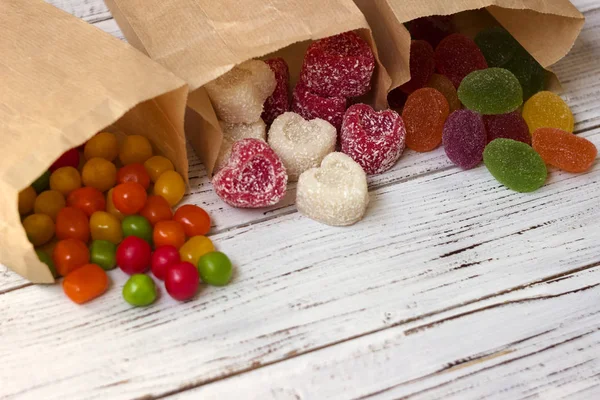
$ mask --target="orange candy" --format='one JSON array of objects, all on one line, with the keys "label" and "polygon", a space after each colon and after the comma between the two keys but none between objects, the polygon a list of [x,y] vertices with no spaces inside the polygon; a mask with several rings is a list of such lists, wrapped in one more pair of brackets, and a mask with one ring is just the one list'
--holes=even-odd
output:
[{"label": "orange candy", "polygon": [[143,164],[138,163],[134,163],[125,166],[119,169],[117,173],[117,182],[122,183],[133,182],[141,184],[145,189],[148,189],[150,185],[150,176],[147,171]]},{"label": "orange candy", "polygon": [[87,215],[80,209],[72,207],[65,207],[57,213],[56,222],[56,235],[60,240],[69,239],[77,239],[86,242],[89,240],[90,234],[89,223]]},{"label": "orange candy", "polygon": [[115,207],[121,212],[126,215],[132,215],[141,211],[145,204],[147,199],[147,193],[143,186],[138,183],[132,182],[128,182],[117,185],[113,190],[112,200]]},{"label": "orange candy", "polygon": [[597,155],[597,149],[593,143],[586,139],[560,129],[554,128],[539,128],[533,133],[532,142],[532,146],[540,155],[544,161],[548,164],[568,172],[577,173],[584,172],[590,169]]},{"label": "orange candy", "polygon": [[83,187],[70,192],[67,198],[67,206],[77,208],[83,211],[88,217],[97,211],[104,211],[106,208],[106,201],[102,192],[92,187]]},{"label": "orange candy", "polygon": [[158,221],[154,227],[153,234],[153,241],[156,248],[167,245],[171,245],[178,249],[185,243],[186,237],[183,226],[179,222],[170,220],[172,221]]},{"label": "orange candy", "polygon": [[116,217],[121,221],[125,218],[125,215],[121,212],[114,206],[113,199],[113,193],[114,189],[110,189],[107,193],[106,198],[106,211]]},{"label": "orange candy", "polygon": [[402,117],[405,123],[407,133],[406,136],[406,146],[413,150],[420,152],[426,152],[431,151],[438,147],[442,141],[442,135],[444,124],[449,114],[449,105],[444,95],[437,90],[432,88],[424,88],[416,91],[409,96],[402,113]]},{"label": "orange candy", "polygon": [[139,214],[144,217],[154,226],[157,222],[172,219],[173,215],[171,208],[169,204],[166,199],[161,196],[156,195],[148,196],[146,203],[144,207]]},{"label": "orange candy", "polygon": [[195,205],[188,204],[182,206],[177,209],[173,217],[174,220],[179,222],[183,227],[186,235],[189,237],[205,235],[209,232],[211,222],[208,213],[203,209]]},{"label": "orange candy", "polygon": [[63,289],[65,294],[74,302],[78,304],[83,304],[101,295],[107,290],[109,283],[108,277],[105,271],[99,266],[95,264],[86,264],[68,274],[63,281]]},{"label": "orange candy", "polygon": [[89,263],[90,257],[89,249],[85,243],[76,239],[66,239],[58,242],[54,248],[52,256],[57,272],[62,276],[64,276],[86,264]]}]

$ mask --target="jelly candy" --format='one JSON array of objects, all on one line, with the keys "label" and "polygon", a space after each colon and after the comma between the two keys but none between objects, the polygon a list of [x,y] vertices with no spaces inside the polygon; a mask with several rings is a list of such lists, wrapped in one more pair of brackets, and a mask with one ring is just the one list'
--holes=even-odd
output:
[{"label": "jelly candy", "polygon": [[342,125],[343,117],[347,107],[347,99],[343,97],[322,97],[316,94],[310,92],[306,86],[299,82],[296,86],[293,93],[292,107],[292,111],[300,115],[305,119],[310,120],[317,118],[323,119],[333,125],[339,131]]},{"label": "jelly candy", "polygon": [[47,265],[47,266],[51,272],[54,278],[56,278],[59,276],[54,265],[54,263],[50,255],[44,251],[39,249],[36,249],[36,254],[41,262]]},{"label": "jelly candy", "polygon": [[81,175],[82,179],[84,185],[95,188],[101,192],[105,192],[115,185],[117,172],[116,166],[111,162],[102,158],[91,158],[84,164]]},{"label": "jelly candy", "polygon": [[107,274],[101,267],[95,264],[86,264],[68,274],[63,280],[63,289],[65,294],[74,302],[78,304],[82,304],[100,296],[108,289],[109,281]]},{"label": "jelly candy", "polygon": [[77,149],[70,149],[61,155],[49,168],[50,171],[53,172],[60,168],[65,167],[69,167],[78,168],[79,164],[79,154]]},{"label": "jelly candy", "polygon": [[66,203],[70,207],[78,208],[86,213],[87,216],[90,216],[97,211],[104,211],[106,208],[106,201],[102,192],[92,187],[83,187],[73,191],[68,195]]},{"label": "jelly candy", "polygon": [[116,252],[117,246],[113,243],[109,241],[103,240],[93,240],[90,246],[90,261],[95,264],[99,265],[101,267],[105,270],[113,270],[116,266]]},{"label": "jelly candy", "polygon": [[145,217],[138,215],[129,215],[122,220],[121,225],[124,237],[135,236],[140,238],[148,242],[148,243],[152,243],[153,233],[153,228],[149,221]]},{"label": "jelly candy", "polygon": [[128,280],[124,286],[122,291],[122,295],[125,301],[131,305],[139,307],[147,306],[153,303],[157,297],[157,289],[155,283],[148,275],[142,274],[133,274]]},{"label": "jelly candy", "polygon": [[31,214],[23,220],[22,224],[29,240],[34,246],[40,246],[46,243],[52,239],[55,233],[55,225],[52,219],[48,215],[42,214]]},{"label": "jelly candy", "polygon": [[92,214],[89,221],[91,238],[95,241],[107,241],[117,245],[123,240],[123,233],[120,220],[110,213],[103,211],[97,211]]},{"label": "jelly candy", "polygon": [[111,189],[107,192],[106,197],[106,211],[120,220],[121,220],[126,216],[118,210],[114,205],[113,200],[113,193],[114,189]]},{"label": "jelly candy", "polygon": [[194,236],[189,239],[184,245],[179,248],[179,253],[182,261],[190,262],[194,265],[197,265],[199,260],[204,254],[215,251],[214,245],[208,237],[204,236]]},{"label": "jelly candy", "polygon": [[414,40],[424,40],[430,43],[434,48],[445,38],[456,31],[456,29],[451,16],[444,16],[439,15],[435,16],[429,16],[416,19],[407,23],[409,32]]},{"label": "jelly candy", "polygon": [[18,193],[18,209],[20,215],[26,215],[30,213],[34,209],[35,201],[36,203],[37,193],[33,187],[29,186]]},{"label": "jelly candy", "polygon": [[437,74],[433,74],[426,87],[432,88],[437,90],[445,96],[448,102],[450,109],[451,113],[462,108],[462,105],[458,97],[457,90],[449,79],[443,75]]},{"label": "jelly candy", "polygon": [[147,190],[150,185],[150,177],[144,165],[137,163],[132,163],[134,164],[129,164],[121,168],[117,171],[117,183],[122,183],[133,182],[138,183],[143,186]]},{"label": "jelly candy", "polygon": [[165,276],[165,288],[169,295],[176,300],[183,301],[190,299],[196,294],[199,284],[199,276],[197,268],[189,262],[182,262],[169,267]]},{"label": "jelly candy", "polygon": [[148,139],[140,135],[130,135],[125,137],[119,153],[119,159],[123,165],[127,165],[137,163],[143,163],[153,156],[152,146]]},{"label": "jelly candy", "polygon": [[521,86],[518,80],[510,71],[500,68],[489,68],[487,69],[473,72],[464,78],[458,90],[458,96],[463,105],[467,108],[485,115],[505,114],[514,111],[520,107],[523,102],[523,94]]},{"label": "jelly candy", "polygon": [[401,111],[405,104],[408,98],[408,94],[402,91],[400,87],[399,87],[392,90],[388,93],[387,100],[390,108],[394,110]]},{"label": "jelly candy", "polygon": [[392,168],[401,155],[405,147],[406,131],[403,120],[397,112],[390,110],[375,112],[370,106],[363,104],[358,104],[350,107],[345,114],[341,134],[341,151],[348,155],[362,167],[367,174],[380,174]]},{"label": "jelly candy", "polygon": [[498,138],[503,138],[515,140],[531,145],[531,136],[527,125],[518,110],[511,113],[494,115],[485,115],[483,118],[486,128],[488,140],[490,142]]},{"label": "jelly candy", "polygon": [[522,48],[517,51],[517,55],[510,61],[504,65],[504,68],[512,72],[518,79],[523,89],[523,96],[525,100],[544,89],[546,76],[546,70],[524,49]]},{"label": "jelly candy", "polygon": [[404,108],[402,115],[406,128],[406,146],[413,150],[420,152],[426,152],[435,149],[442,141],[442,136],[444,124],[449,114],[449,105],[444,95],[435,89],[431,88],[424,88],[416,91],[410,95]]},{"label": "jelly candy", "polygon": [[228,284],[232,276],[232,264],[229,258],[223,252],[210,252],[201,257],[198,262],[198,270],[201,280],[209,285],[220,286],[224,286]]},{"label": "jelly candy", "polygon": [[483,153],[487,143],[487,139],[485,127],[482,116],[475,112],[468,110],[458,110],[451,114],[448,118],[444,126],[443,135],[443,143],[444,149],[449,159],[455,164],[463,169],[470,169],[475,167],[482,161]]},{"label": "jelly candy", "polygon": [[229,123],[253,123],[259,120],[263,110],[263,105],[276,89],[277,83],[274,73],[265,62],[258,60],[249,60],[235,67],[230,71],[213,81],[205,85],[207,91],[219,119]]},{"label": "jelly candy", "polygon": [[173,217],[173,220],[178,221],[183,226],[186,236],[191,237],[201,235],[205,235],[210,231],[211,221],[209,215],[204,209],[195,205],[188,204],[182,206],[177,209]]},{"label": "jelly candy", "polygon": [[170,220],[172,221],[160,221],[154,226],[153,235],[153,241],[155,246],[166,246],[168,245],[176,247],[178,249],[186,242],[186,236],[183,227],[179,222]]},{"label": "jelly candy", "polygon": [[457,89],[465,77],[474,71],[488,68],[485,58],[473,40],[464,35],[455,33],[445,38],[435,49],[435,59],[437,71],[450,79]]},{"label": "jelly candy", "polygon": [[486,166],[490,173],[501,183],[510,189],[519,192],[532,192],[543,186],[547,177],[547,171],[545,163],[539,154],[530,146],[521,142],[509,139],[500,138],[494,140],[487,145],[484,151],[483,159]]},{"label": "jelly candy", "polygon": [[574,132],[574,117],[568,105],[557,95],[548,91],[544,91],[536,94],[529,99],[524,105],[522,114],[529,128],[530,134],[539,128],[555,128],[570,132]]},{"label": "jelly candy", "polygon": [[127,182],[129,183],[118,184],[113,190],[112,200],[114,205],[119,211],[125,215],[130,215],[138,213],[145,205],[147,197],[146,191],[142,185],[134,182]]},{"label": "jelly candy", "polygon": [[84,242],[88,242],[90,235],[90,229],[87,215],[80,209],[72,207],[65,207],[58,212],[56,219],[56,236],[62,240],[71,238],[80,240]]},{"label": "jelly candy", "polygon": [[50,187],[50,179],[51,173],[48,169],[34,181],[31,186],[33,187],[38,194],[46,190]]},{"label": "jelly candy", "polygon": [[173,207],[182,200],[186,190],[186,185],[181,175],[175,171],[165,171],[155,183],[152,194],[161,196],[166,199],[170,206]]},{"label": "jelly candy", "polygon": [[266,126],[262,119],[257,120],[259,121],[249,124],[231,124],[220,121],[220,125],[223,133],[223,138],[215,166],[214,172],[216,173],[226,165],[231,154],[231,148],[236,141],[248,138],[260,139],[266,141],[267,139]]},{"label": "jelly candy", "polygon": [[301,173],[310,168],[318,166],[326,155],[334,151],[337,139],[336,129],[329,123],[321,119],[307,121],[299,115],[292,112],[288,112],[278,117],[272,125],[269,131],[268,143],[281,159],[286,169],[289,181],[296,182]]},{"label": "jelly candy", "polygon": [[368,189],[366,175],[362,167],[348,156],[342,153],[334,152],[324,158],[319,168],[313,168],[306,171],[300,176],[297,187],[297,195],[296,204],[299,211],[304,215],[312,219],[328,225],[337,226],[344,226],[351,225],[361,220],[365,213],[369,200]]},{"label": "jelly candy", "polygon": [[164,280],[166,273],[167,269],[172,265],[177,264],[181,262],[181,258],[178,249],[173,246],[168,245],[166,246],[157,247],[152,254],[151,261],[151,270],[155,277],[161,280]]},{"label": "jelly candy", "polygon": [[430,79],[435,69],[434,51],[431,45],[427,41],[421,40],[414,40],[411,42],[410,53],[410,73],[411,79],[399,88],[404,92],[409,94],[425,86]]},{"label": "jelly candy", "polygon": [[50,177],[50,188],[57,191],[66,196],[72,191],[80,187],[81,187],[81,177],[78,170],[73,167],[62,167],[53,172]]},{"label": "jelly candy", "polygon": [[62,240],[57,243],[52,254],[52,258],[58,273],[62,276],[64,276],[90,262],[90,253],[88,248],[83,241],[75,239],[65,239],[67,240]]},{"label": "jelly candy", "polygon": [[119,153],[118,141],[114,134],[106,132],[102,132],[95,135],[95,136],[88,140],[84,147],[84,155],[86,159],[96,158],[96,157],[105,159],[112,162],[118,157]]},{"label": "jelly candy", "polygon": [[277,83],[276,87],[272,95],[265,101],[264,108],[262,115],[262,119],[269,127],[278,116],[290,110],[289,88],[290,80],[289,67],[283,58],[275,58],[264,61],[271,69],[275,75]]},{"label": "jelly candy", "polygon": [[117,248],[116,257],[117,264],[123,272],[129,275],[140,273],[144,273],[150,266],[151,258],[151,248],[148,242],[136,236],[129,236],[122,241]]},{"label": "jelly candy", "polygon": [[147,198],[146,204],[139,214],[147,219],[153,227],[157,222],[164,220],[169,220],[173,218],[173,214],[170,205],[164,197],[156,195],[152,195]]},{"label": "jelly candy", "polygon": [[153,156],[144,162],[144,166],[149,175],[152,182],[156,182],[162,173],[170,170],[173,171],[174,167],[172,163],[168,158],[161,156]]},{"label": "jelly candy", "polygon": [[218,196],[231,206],[243,208],[259,208],[273,205],[280,201],[285,194],[288,177],[284,166],[281,160],[273,150],[264,141],[256,139],[244,139],[235,143],[232,148],[232,153],[227,165],[214,176],[212,183]]},{"label": "jelly candy", "polygon": [[538,152],[544,161],[548,164],[568,172],[575,173],[579,173],[584,172],[590,169],[597,155],[597,148],[593,143],[586,139],[556,128],[539,128],[533,133],[532,140],[533,149]]},{"label": "jelly candy", "polygon": [[375,67],[375,59],[369,44],[354,32],[347,32],[312,42],[307,50],[302,67],[300,78],[301,82],[312,92],[322,97],[357,97],[365,94],[371,89],[371,80]]}]

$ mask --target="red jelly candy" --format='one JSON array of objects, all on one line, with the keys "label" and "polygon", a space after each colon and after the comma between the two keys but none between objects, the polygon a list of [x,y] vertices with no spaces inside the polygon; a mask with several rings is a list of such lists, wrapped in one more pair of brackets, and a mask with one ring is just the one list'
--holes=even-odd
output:
[{"label": "red jelly candy", "polygon": [[229,205],[242,208],[259,208],[273,205],[280,201],[285,194],[288,177],[282,161],[266,142],[258,139],[244,139],[234,143],[228,163],[215,175],[212,182],[217,195]]},{"label": "red jelly candy", "polygon": [[414,40],[411,42],[410,53],[410,70],[411,80],[399,87],[402,91],[408,94],[426,86],[434,72],[435,68],[434,50],[428,42],[421,40]]},{"label": "red jelly candy", "polygon": [[158,279],[163,280],[165,279],[166,272],[169,266],[177,264],[181,262],[181,259],[179,251],[176,247],[169,245],[159,247],[152,253],[151,260],[151,271]]},{"label": "red jelly candy", "polygon": [[196,293],[198,289],[200,280],[198,269],[192,264],[188,262],[181,262],[168,267],[165,276],[165,288],[171,297],[179,301],[184,301],[193,297]]},{"label": "red jelly candy", "polygon": [[374,111],[370,106],[363,104],[358,104],[349,108],[344,117],[341,134],[341,151],[349,156],[360,165],[367,174],[377,174],[387,171],[394,165],[401,155],[405,147],[406,132],[403,121],[399,114],[391,109],[379,112]]},{"label": "red jelly candy", "polygon": [[473,40],[466,36],[461,34],[452,34],[444,39],[435,49],[435,62],[437,71],[450,79],[457,89],[465,77],[474,71],[488,68],[488,65],[482,52]]},{"label": "red jelly candy", "polygon": [[419,18],[408,23],[408,28],[411,35],[414,40],[424,40],[431,44],[434,48],[445,38],[456,31],[456,29],[451,16],[431,16]]},{"label": "red jelly candy", "polygon": [[280,115],[290,110],[289,88],[290,78],[289,69],[287,63],[281,58],[275,58],[264,61],[274,73],[277,83],[275,90],[271,96],[265,101],[262,116],[263,121],[269,126]]},{"label": "red jelly candy", "polygon": [[136,236],[129,236],[122,241],[119,245],[116,252],[116,261],[118,266],[126,273],[130,275],[144,273],[150,267],[151,261],[151,248],[148,242]]},{"label": "red jelly candy", "polygon": [[528,126],[526,122],[518,111],[511,112],[513,113],[494,115],[484,115],[483,117],[487,133],[488,143],[496,139],[501,138],[510,139],[522,142],[531,145],[531,135]]},{"label": "red jelly candy", "polygon": [[292,111],[300,115],[307,120],[318,118],[322,119],[332,124],[339,131],[341,127],[344,115],[347,105],[347,100],[342,97],[322,97],[312,93],[302,83],[298,83],[295,88],[293,95]]},{"label": "red jelly candy", "polygon": [[78,149],[74,148],[67,151],[60,156],[48,169],[52,172],[60,168],[69,166],[77,169],[79,165],[79,154]]},{"label": "red jelly candy", "polygon": [[300,76],[301,81],[309,88],[311,92],[323,97],[357,97],[365,94],[370,90],[372,77],[375,67],[375,59],[369,44],[354,32],[348,32],[316,41],[310,45],[305,56]]},{"label": "red jelly candy", "polygon": [[471,110],[463,109],[454,112],[449,116],[445,124],[443,132],[443,145],[448,158],[456,165],[464,169],[470,169],[475,167],[483,160],[483,154],[487,141],[485,126],[481,115]]}]

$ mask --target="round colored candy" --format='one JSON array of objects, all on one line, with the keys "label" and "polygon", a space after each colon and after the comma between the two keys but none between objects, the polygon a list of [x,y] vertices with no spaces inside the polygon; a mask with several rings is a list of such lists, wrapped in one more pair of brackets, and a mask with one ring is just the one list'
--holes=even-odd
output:
[{"label": "round colored candy", "polygon": [[523,95],[521,86],[518,80],[510,71],[500,68],[489,68],[484,70],[472,72],[463,80],[458,90],[458,95],[461,102],[469,109],[485,115],[505,114],[514,111],[520,107],[523,102]]},{"label": "round colored candy", "polygon": [[148,243],[152,243],[153,228],[149,221],[145,217],[138,215],[131,215],[124,218],[121,223],[122,230],[124,237],[135,236],[144,240],[148,242]]},{"label": "round colored candy", "polygon": [[77,168],[79,165],[79,152],[74,148],[67,151],[60,156],[49,168],[50,171],[53,172],[60,168],[65,167],[70,167]]},{"label": "round colored candy", "polygon": [[445,38],[456,31],[456,28],[452,20],[452,16],[433,15],[435,16],[422,17],[409,22],[407,25],[413,40],[424,40],[430,43],[434,48]]},{"label": "round colored candy", "polygon": [[90,232],[92,240],[103,240],[108,241],[116,245],[120,243],[123,238],[123,234],[121,226],[121,221],[113,215],[104,211],[97,211],[91,215],[89,223],[90,227]]},{"label": "round colored candy", "polygon": [[56,235],[60,240],[69,239],[77,239],[86,242],[89,240],[90,234],[90,229],[87,215],[80,209],[72,207],[65,207],[58,212],[56,219]]},{"label": "round colored candy", "polygon": [[49,216],[54,220],[56,220],[56,217],[60,210],[66,206],[66,202],[64,196],[60,192],[53,190],[47,190],[40,193],[37,197],[35,201],[34,208],[35,213],[45,214]]},{"label": "round colored candy", "polygon": [[308,121],[317,118],[327,121],[339,131],[342,125],[343,117],[347,107],[347,99],[343,97],[323,97],[310,92],[306,86],[299,82],[296,86],[293,93],[292,111],[298,114]]},{"label": "round colored candy", "polygon": [[75,239],[67,239],[65,240],[61,240],[57,242],[52,254],[52,258],[57,271],[59,275],[64,276],[90,262],[90,253],[88,248],[83,241]]},{"label": "round colored candy", "polygon": [[200,207],[190,204],[186,204],[178,208],[173,216],[173,220],[178,221],[183,226],[186,236],[191,237],[205,235],[210,231],[211,221],[207,212]]},{"label": "round colored candy", "polygon": [[50,181],[51,171],[47,170],[34,181],[31,186],[35,189],[37,193],[40,193],[46,190],[50,187]]},{"label": "round colored candy", "polygon": [[108,289],[109,281],[107,274],[101,267],[95,264],[86,264],[66,275],[62,283],[64,292],[72,301],[78,304],[82,304],[100,296]]},{"label": "round colored candy", "polygon": [[406,131],[402,119],[398,113],[392,110],[376,112],[370,106],[363,104],[358,104],[350,107],[345,114],[341,132],[341,146],[342,152],[348,155],[362,167],[367,174],[378,174],[386,171],[393,167],[401,155],[405,147]]},{"label": "round colored candy", "polygon": [[102,192],[92,187],[82,187],[84,188],[79,188],[73,191],[68,195],[66,203],[70,207],[78,208],[83,211],[86,215],[90,216],[97,211],[104,211],[106,208],[106,201]]},{"label": "round colored candy", "polygon": [[46,252],[42,250],[38,249],[36,249],[36,254],[41,262],[47,265],[47,266],[51,272],[54,278],[58,278],[58,273],[55,268],[54,263],[50,255]]},{"label": "round colored candy", "polygon": [[116,252],[117,246],[113,243],[109,241],[103,240],[93,240],[90,246],[90,261],[95,264],[99,265],[101,267],[105,270],[113,270],[116,266]]},{"label": "round colored candy", "polygon": [[133,306],[142,307],[152,304],[157,299],[157,288],[152,278],[144,274],[133,274],[128,280],[124,286],[122,291],[122,295],[126,302]]},{"label": "round colored candy", "polygon": [[156,182],[162,173],[169,171],[173,171],[174,167],[172,163],[168,158],[161,156],[153,156],[144,162],[144,166],[146,170],[149,175],[152,182]]},{"label": "round colored candy", "polygon": [[123,220],[126,216],[121,212],[114,206],[113,199],[113,193],[114,189],[111,189],[107,192],[106,197],[106,211],[120,220]]},{"label": "round colored candy", "polygon": [[190,299],[196,294],[199,284],[199,276],[197,268],[192,264],[188,262],[183,262],[170,266],[167,270],[165,278],[165,287],[170,296],[176,300],[183,301]]},{"label": "round colored candy", "polygon": [[150,185],[150,177],[144,165],[138,163],[134,163],[125,166],[121,168],[117,172],[117,183],[122,183],[133,182],[138,183],[146,189],[148,189]]},{"label": "round colored candy", "polygon": [[257,121],[249,124],[239,123],[238,124],[226,123],[222,121],[219,122],[222,131],[223,137],[213,172],[216,173],[226,165],[231,155],[231,150],[234,143],[242,139],[251,138],[260,139],[266,141],[267,139],[267,127],[265,123],[261,118]]},{"label": "round colored candy", "polygon": [[232,264],[229,258],[223,252],[210,252],[201,257],[198,262],[198,270],[201,280],[209,285],[220,286],[224,286],[228,284],[232,276]]},{"label": "round colored candy", "polygon": [[28,216],[23,220],[22,224],[29,240],[34,246],[40,246],[46,243],[52,239],[55,233],[55,225],[52,219],[48,215],[42,214],[33,214]]},{"label": "round colored candy", "polygon": [[406,103],[402,115],[406,128],[406,146],[413,150],[420,152],[427,152],[436,149],[442,141],[442,136],[444,124],[449,114],[449,105],[444,95],[435,89],[429,88],[424,88],[416,91],[410,95]]},{"label": "round colored candy", "polygon": [[510,189],[519,192],[532,192],[543,186],[547,177],[547,170],[544,161],[538,153],[530,146],[524,143],[513,140],[500,138],[491,142],[486,146],[483,157],[485,165],[491,174],[501,183]]},{"label": "round colored candy", "polygon": [[264,110],[261,117],[266,124],[270,126],[277,117],[290,110],[289,88],[290,80],[289,68],[285,60],[281,58],[275,58],[264,61],[274,73],[277,84],[274,93],[264,102]]},{"label": "round colored candy", "polygon": [[546,70],[523,48],[519,48],[517,52],[516,56],[503,67],[512,72],[518,79],[523,89],[523,97],[526,100],[537,93],[544,90],[546,77]]},{"label": "round colored candy", "polygon": [[25,215],[30,213],[34,209],[35,201],[36,203],[37,194],[35,190],[32,186],[30,186],[19,192],[18,197],[18,209],[20,215]]},{"label": "round colored candy", "polygon": [[532,140],[532,145],[546,163],[565,171],[573,173],[580,173],[589,170],[593,164],[597,156],[597,148],[593,143],[586,139],[556,128],[539,128],[533,133]]},{"label": "round colored candy", "polygon": [[186,186],[182,176],[177,171],[166,171],[159,177],[154,186],[154,194],[159,195],[165,198],[171,207],[175,206],[176,204],[180,202],[184,195],[186,190]]},{"label": "round colored candy", "polygon": [[119,158],[122,164],[125,165],[136,163],[142,164],[150,158],[153,154],[152,147],[148,139],[140,135],[130,135],[125,137],[119,153]]},{"label": "round colored candy", "polygon": [[450,113],[451,113],[462,108],[462,105],[458,97],[457,90],[449,79],[443,75],[437,74],[433,74],[430,79],[426,86],[437,90],[445,96],[448,102],[450,109]]},{"label": "round colored candy", "polygon": [[105,192],[114,186],[116,182],[116,176],[117,172],[116,167],[113,163],[103,158],[96,157],[88,160],[84,165],[81,173],[83,185],[95,188],[101,192]]},{"label": "round colored candy", "polygon": [[146,272],[150,266],[151,258],[151,248],[148,242],[136,236],[129,236],[123,240],[117,249],[116,256],[117,265],[126,273],[130,275]]},{"label": "round colored candy", "polygon": [[473,40],[464,35],[455,33],[445,38],[435,49],[435,59],[437,71],[450,79],[457,89],[465,77],[474,71],[488,68],[485,58]]},{"label": "round colored candy", "polygon": [[194,265],[197,265],[199,258],[205,254],[210,252],[215,251],[214,245],[208,237],[204,236],[194,236],[189,239],[184,245],[179,248],[179,253],[182,261],[190,262]]},{"label": "round colored candy", "polygon": [[114,205],[119,211],[125,215],[130,215],[135,214],[142,210],[146,202],[147,194],[143,186],[138,183],[132,182],[118,184],[113,190],[112,200]]},{"label": "round colored candy", "polygon": [[153,235],[153,239],[155,246],[165,246],[170,245],[179,248],[185,243],[186,237],[183,226],[177,221],[160,221],[154,226]]},{"label": "round colored candy", "polygon": [[530,134],[541,128],[555,128],[570,132],[574,132],[574,117],[568,105],[557,95],[548,91],[544,91],[538,93],[530,98],[524,105],[522,114],[529,128]]},{"label": "round colored candy", "polygon": [[76,168],[68,166],[69,167],[63,167],[56,170],[51,174],[50,179],[50,188],[57,191],[66,196],[72,191],[76,189],[81,187],[81,177],[78,170]]},{"label": "round colored candy", "polygon": [[444,149],[449,159],[456,165],[464,169],[470,169],[475,167],[482,161],[483,153],[487,143],[487,139],[485,127],[482,116],[475,112],[468,110],[457,110],[449,116],[445,124],[443,132],[443,143]]},{"label": "round colored candy", "polygon": [[98,157],[98,158],[102,158],[112,162],[116,159],[119,153],[118,142],[116,137],[114,134],[106,132],[102,132],[95,135],[95,136],[88,140],[84,147],[84,155],[87,160]]},{"label": "round colored candy", "polygon": [[483,118],[486,128],[488,140],[490,142],[496,139],[501,138],[516,140],[531,145],[531,136],[527,125],[518,110],[511,113],[494,115],[485,115]]},{"label": "round colored candy", "polygon": [[435,69],[434,51],[431,45],[427,41],[421,40],[414,40],[411,42],[410,53],[410,73],[411,79],[400,87],[400,90],[408,94],[413,93],[414,91],[424,87],[430,79]]},{"label": "round colored candy", "polygon": [[172,219],[173,213],[169,204],[165,198],[161,196],[156,195],[152,195],[148,197],[143,209],[141,210],[139,214],[147,219],[153,227],[158,221],[168,220]]},{"label": "round colored candy", "polygon": [[167,269],[172,265],[180,263],[181,259],[179,251],[176,247],[168,245],[165,246],[157,247],[155,251],[153,252],[151,260],[151,270],[154,276],[160,280],[164,280],[166,273]]}]

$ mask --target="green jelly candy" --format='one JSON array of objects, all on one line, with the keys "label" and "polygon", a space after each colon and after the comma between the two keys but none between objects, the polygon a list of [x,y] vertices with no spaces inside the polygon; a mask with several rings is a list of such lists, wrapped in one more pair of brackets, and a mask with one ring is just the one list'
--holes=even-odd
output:
[{"label": "green jelly candy", "polygon": [[545,89],[545,85],[546,71],[524,48],[520,48],[513,59],[503,66],[505,68],[512,72],[520,82],[523,89],[523,97],[525,101],[537,93]]},{"label": "green jelly candy", "polygon": [[547,177],[547,172],[546,165],[542,158],[533,148],[526,144],[515,140],[499,138],[494,140],[487,145],[483,155],[484,163],[491,174],[501,183],[510,189],[523,193],[535,191],[544,185]]},{"label": "green jelly candy", "polygon": [[489,69],[475,71],[469,74],[462,82],[458,90],[458,94],[459,98],[465,107],[469,109],[485,115],[491,115],[504,114],[512,112],[519,108],[523,102],[523,92],[520,84],[517,78],[510,71],[500,68],[487,68]]},{"label": "green jelly candy", "polygon": [[37,254],[39,260],[43,263],[47,265],[52,274],[54,278],[58,278],[59,276],[55,267],[54,263],[52,259],[45,251],[41,250],[36,250],[36,254]]},{"label": "green jelly candy", "polygon": [[153,239],[153,228],[149,221],[145,218],[141,216],[137,215],[131,215],[124,218],[122,222],[122,229],[124,237],[135,236],[140,238],[146,241],[151,244]]},{"label": "green jelly candy", "polygon": [[123,297],[125,301],[132,305],[141,307],[150,305],[157,299],[157,291],[156,286],[152,278],[144,274],[133,274],[128,280],[124,286],[122,292]]},{"label": "green jelly candy", "polygon": [[49,184],[51,172],[47,170],[32,183],[32,185],[31,185],[38,194],[48,189],[49,188]]},{"label": "green jelly candy", "polygon": [[116,251],[117,247],[114,243],[104,240],[94,240],[90,246],[90,257],[91,263],[97,264],[105,270],[113,270],[116,266]]},{"label": "green jelly candy", "polygon": [[220,286],[227,285],[231,279],[232,275],[232,264],[229,258],[223,252],[210,252],[200,257],[198,264],[198,270],[201,280],[209,285]]}]

